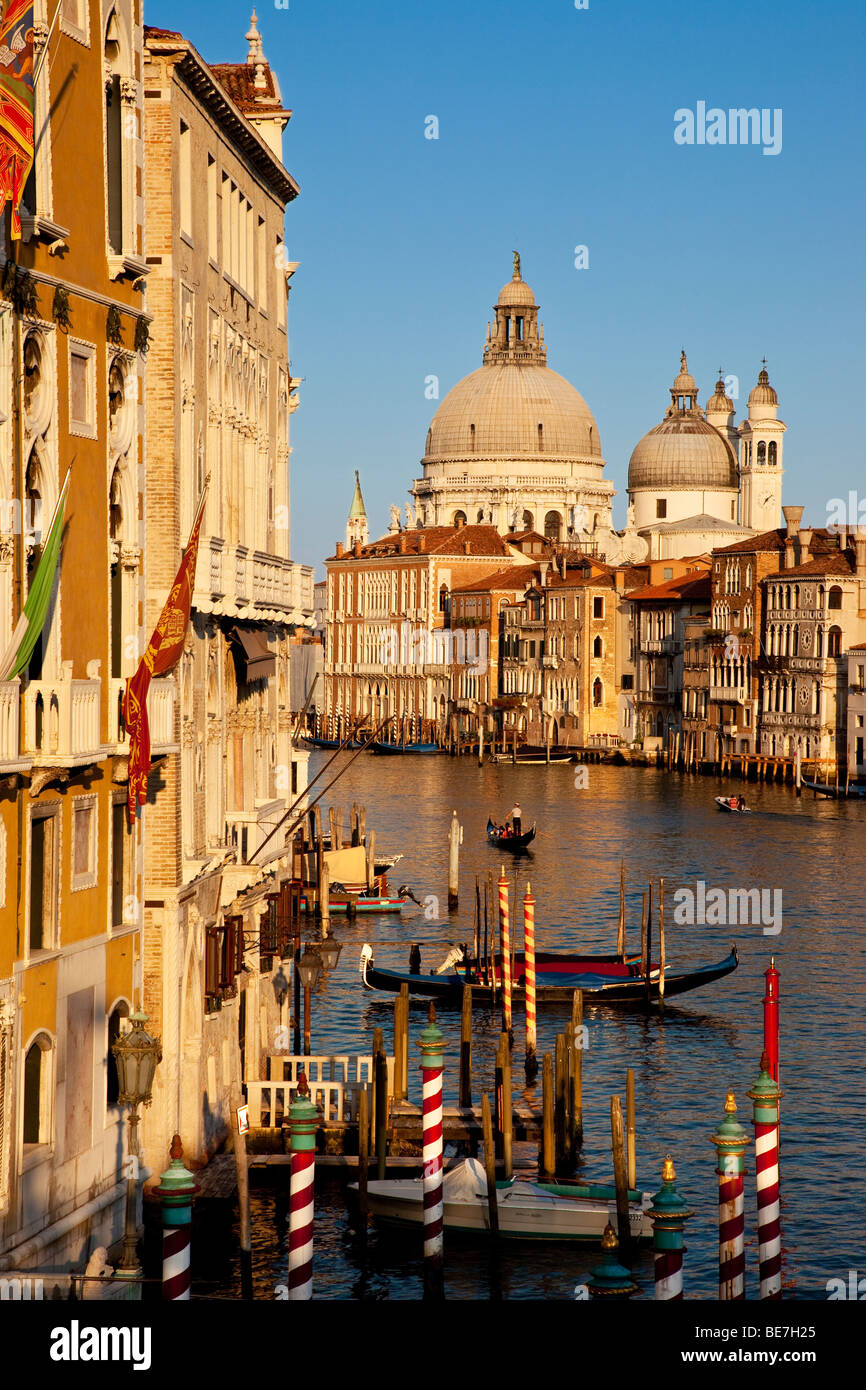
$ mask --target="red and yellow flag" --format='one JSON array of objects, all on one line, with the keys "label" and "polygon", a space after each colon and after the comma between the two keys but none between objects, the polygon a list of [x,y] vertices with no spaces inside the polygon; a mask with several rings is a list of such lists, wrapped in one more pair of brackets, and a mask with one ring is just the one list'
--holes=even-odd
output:
[{"label": "red and yellow flag", "polygon": [[0,209],[10,199],[12,204],[11,234],[13,239],[21,238],[20,201],[34,159],[34,113],[35,105],[33,79],[34,53],[33,49],[34,31],[33,0],[7,0],[0,23]]},{"label": "red and yellow flag", "polygon": [[152,677],[162,675],[178,661],[182,653],[190,612],[195,579],[200,528],[205,498],[203,493],[189,540],[173,585],[144,655],[134,675],[128,679],[122,714],[130,741],[128,793],[128,811],[131,825],[135,822],[138,807],[147,801],[147,782],[151,764],[147,696]]}]

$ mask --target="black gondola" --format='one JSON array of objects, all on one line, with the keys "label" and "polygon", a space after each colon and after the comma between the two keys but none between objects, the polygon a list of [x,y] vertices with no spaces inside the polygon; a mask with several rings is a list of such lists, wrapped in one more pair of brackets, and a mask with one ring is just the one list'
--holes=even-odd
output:
[{"label": "black gondola", "polygon": [[[539,952],[536,957],[536,997],[539,1002],[571,1001],[575,989],[581,989],[585,997],[594,1003],[636,1005],[658,1004],[659,966],[651,966],[649,983],[641,970],[639,957],[628,957],[622,962],[614,955],[591,956],[561,952]],[[494,994],[491,986],[459,965],[446,973],[426,975],[376,968],[371,948],[365,944],[361,958],[361,975],[366,988],[397,992],[406,983],[411,994],[432,998],[460,1007],[464,985],[470,984],[474,1001],[494,1003]],[[711,983],[734,971],[739,963],[735,944],[726,958],[719,962],[678,973],[665,970],[665,1000]],[[514,1000],[523,999],[523,953],[515,954]]]},{"label": "black gondola", "polygon": [[487,841],[496,848],[506,850],[511,853],[518,853],[527,848],[536,837],[536,825],[534,821],[530,830],[519,835],[504,836],[488,823],[487,830]]}]

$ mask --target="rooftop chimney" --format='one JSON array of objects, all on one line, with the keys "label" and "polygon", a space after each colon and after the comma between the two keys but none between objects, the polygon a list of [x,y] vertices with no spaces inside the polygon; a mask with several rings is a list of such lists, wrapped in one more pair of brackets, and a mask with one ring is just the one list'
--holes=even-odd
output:
[{"label": "rooftop chimney", "polygon": [[800,556],[799,559],[800,564],[805,564],[811,559],[810,546],[814,531],[810,528],[805,528],[801,527],[799,533]]},{"label": "rooftop chimney", "polygon": [[784,506],[783,511],[787,527],[785,539],[785,569],[791,569],[796,565],[794,546],[795,537],[798,533],[804,508],[800,506]]},{"label": "rooftop chimney", "polygon": [[463,540],[463,553],[467,555],[471,554],[471,544],[469,540]]},{"label": "rooftop chimney", "polygon": [[866,581],[866,527],[858,527],[854,532],[854,543],[856,562],[856,574],[859,579]]},{"label": "rooftop chimney", "polygon": [[418,544],[419,552],[424,553],[426,550],[426,536],[421,532],[418,537]]},{"label": "rooftop chimney", "polygon": [[337,541],[336,546],[336,555],[338,558],[343,556],[343,545],[341,541]]},{"label": "rooftop chimney", "polygon": [[795,535],[799,528],[804,509],[804,506],[795,506],[789,505],[782,508],[787,527],[787,538],[793,540]]},{"label": "rooftop chimney", "polygon": [[465,520],[462,516],[458,516],[455,522],[456,529],[461,529],[466,525]]},{"label": "rooftop chimney", "polygon": [[401,533],[399,541],[399,552],[404,555],[407,551],[407,538],[405,533]]},{"label": "rooftop chimney", "polygon": [[540,582],[542,587],[546,587],[548,582],[547,575],[548,577],[549,561],[541,561],[539,566],[540,574]]},{"label": "rooftop chimney", "polygon": [[356,539],[353,544],[352,552],[354,557],[360,557],[362,548],[360,539]]}]

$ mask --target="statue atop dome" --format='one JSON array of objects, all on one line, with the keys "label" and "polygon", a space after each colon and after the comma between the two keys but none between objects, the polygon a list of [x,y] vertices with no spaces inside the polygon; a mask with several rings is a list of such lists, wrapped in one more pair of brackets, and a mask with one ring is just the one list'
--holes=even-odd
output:
[{"label": "statue atop dome", "polygon": [[520,253],[516,249],[513,253],[513,280],[522,280]]}]

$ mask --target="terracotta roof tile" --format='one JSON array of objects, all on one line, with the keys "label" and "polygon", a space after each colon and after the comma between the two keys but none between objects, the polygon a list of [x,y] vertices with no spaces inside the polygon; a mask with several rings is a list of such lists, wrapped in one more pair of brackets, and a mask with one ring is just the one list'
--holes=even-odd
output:
[{"label": "terracotta roof tile", "polygon": [[458,588],[452,589],[452,594],[471,594],[483,591],[489,592],[499,589],[506,591],[522,591],[529,583],[538,578],[538,567],[533,565],[523,566],[515,565],[508,568],[498,570],[491,574]]},{"label": "terracotta roof tile", "polygon": [[763,579],[762,583],[778,583],[780,579],[787,580],[789,576],[817,575],[830,575],[851,576],[856,572],[855,557],[848,552],[838,552],[816,557],[803,564],[782,570]]},{"label": "terracotta roof tile", "polygon": [[696,600],[709,599],[711,595],[711,585],[709,572],[698,575],[688,575],[656,585],[652,585],[630,592],[629,597],[633,601],[654,600]]},{"label": "terracotta roof tile", "polygon": [[247,114],[258,112],[262,114],[275,114],[279,111],[290,117],[291,112],[284,109],[276,94],[272,72],[266,61],[263,65],[264,88],[255,87],[255,68],[247,63],[229,64],[210,64],[211,70],[225,90],[241,111]]}]

